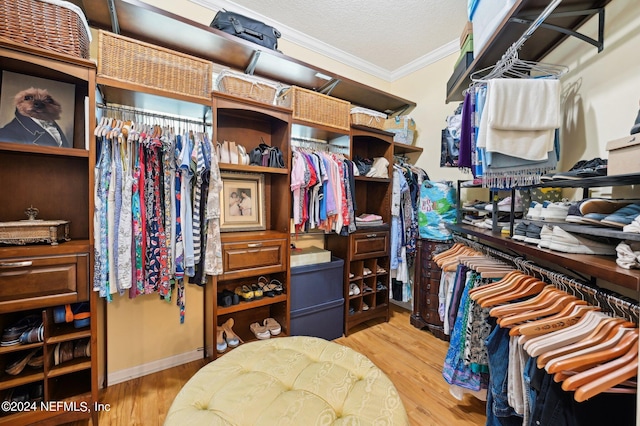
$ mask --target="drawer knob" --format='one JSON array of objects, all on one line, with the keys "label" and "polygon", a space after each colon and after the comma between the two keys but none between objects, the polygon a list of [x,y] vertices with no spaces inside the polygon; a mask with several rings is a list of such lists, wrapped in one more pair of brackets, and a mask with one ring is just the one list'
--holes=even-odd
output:
[{"label": "drawer knob", "polygon": [[367,234],[366,237],[369,238],[373,238],[377,237],[377,234],[373,233],[375,234]]},{"label": "drawer knob", "polygon": [[257,248],[262,247],[262,243],[248,243],[247,246],[249,248]]},{"label": "drawer knob", "polygon": [[5,268],[6,268],[27,267],[32,266],[32,261],[23,261],[19,262],[4,262],[0,263],[0,267]]}]

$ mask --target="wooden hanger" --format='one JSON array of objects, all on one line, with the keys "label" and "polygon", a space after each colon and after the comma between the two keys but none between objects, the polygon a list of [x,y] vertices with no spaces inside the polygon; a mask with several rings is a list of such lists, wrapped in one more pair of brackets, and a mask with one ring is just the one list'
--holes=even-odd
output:
[{"label": "wooden hanger", "polygon": [[460,243],[455,243],[453,246],[446,250],[432,256],[432,260],[437,263],[438,263],[439,259],[443,257],[449,256],[450,254],[454,253],[459,250],[463,247],[467,247],[466,246]]},{"label": "wooden hanger", "polygon": [[635,362],[637,369],[638,349],[638,344],[632,345],[627,353],[620,357],[612,361],[604,363],[600,365],[583,371],[573,375],[562,382],[562,389],[566,391],[572,391],[597,379],[616,372],[617,370]]},{"label": "wooden hanger", "polygon": [[575,296],[565,293],[557,298],[548,306],[504,317],[499,320],[500,327],[506,327],[527,322],[542,318],[546,318],[563,310],[567,305],[573,301],[578,300]]},{"label": "wooden hanger", "polygon": [[490,316],[498,318],[498,323],[504,317],[543,308],[550,305],[553,301],[565,293],[551,285],[547,285],[539,294],[532,298],[524,301],[512,303],[492,308],[489,312]]},{"label": "wooden hanger", "polygon": [[535,278],[532,277],[522,280],[517,287],[505,292],[485,298],[480,298],[477,302],[481,307],[486,308],[530,296],[539,294],[546,285],[545,283]]},{"label": "wooden hanger", "polygon": [[587,338],[597,329],[608,322],[612,318],[598,311],[589,311],[575,324],[564,329],[547,334],[531,337],[527,342],[523,343],[523,347],[531,357],[537,357],[556,349],[565,347],[571,344]]},{"label": "wooden hanger", "polygon": [[621,327],[630,327],[634,324],[619,319],[607,320],[605,319],[593,329],[587,337],[560,347],[552,347],[546,351],[535,351],[538,353],[537,364],[539,368],[543,368],[554,359],[571,353],[575,353],[585,348],[592,347],[602,342],[614,331]]},{"label": "wooden hanger", "polygon": [[625,365],[578,388],[574,394],[574,399],[578,402],[582,402],[592,397],[608,390],[620,383],[637,376],[638,366],[638,357],[636,353],[635,359]]},{"label": "wooden hanger", "polygon": [[498,294],[506,289],[510,288],[519,280],[530,277],[519,271],[513,271],[504,276],[501,280],[475,288],[469,290],[469,297],[475,301],[484,296],[488,296],[494,294]]},{"label": "wooden hanger", "polygon": [[559,313],[548,318],[543,319],[520,325],[518,325],[511,329],[509,334],[512,336],[519,335],[527,335],[531,336],[543,334],[547,334],[551,332],[563,329],[574,324],[589,310],[598,310],[599,308],[587,305],[586,301],[580,300],[573,300],[567,304],[565,308]]},{"label": "wooden hanger", "polygon": [[569,353],[550,360],[545,366],[545,370],[549,373],[555,373],[560,371],[571,370],[578,368],[582,365],[588,365],[608,360],[620,356],[628,350],[631,344],[637,342],[638,333],[637,329],[622,327],[618,327],[610,332],[606,339],[600,343],[594,346],[587,347],[576,352]]}]

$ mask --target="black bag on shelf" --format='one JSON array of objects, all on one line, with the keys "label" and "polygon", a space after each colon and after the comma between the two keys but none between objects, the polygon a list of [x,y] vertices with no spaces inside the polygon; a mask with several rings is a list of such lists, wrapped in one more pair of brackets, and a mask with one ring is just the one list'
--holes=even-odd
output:
[{"label": "black bag on shelf", "polygon": [[281,34],[278,30],[260,21],[235,13],[221,10],[216,15],[209,26],[220,30],[224,32],[255,43],[273,50],[277,50],[277,44]]}]

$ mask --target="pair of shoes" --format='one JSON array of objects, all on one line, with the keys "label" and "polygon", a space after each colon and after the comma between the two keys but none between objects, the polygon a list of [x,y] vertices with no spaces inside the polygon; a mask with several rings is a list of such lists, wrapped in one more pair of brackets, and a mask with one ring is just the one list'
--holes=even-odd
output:
[{"label": "pair of shoes", "polygon": [[15,323],[4,329],[0,341],[0,346],[10,346],[19,344],[23,333],[27,332],[34,328],[36,328],[42,324],[42,319],[40,315],[34,314],[23,317]]},{"label": "pair of shoes", "polygon": [[73,358],[91,357],[91,353],[90,342],[89,338],[84,338],[78,340],[74,342],[73,354]]},{"label": "pair of shoes", "polygon": [[353,296],[358,295],[361,293],[359,286],[355,283],[351,283],[349,287],[349,296]]},{"label": "pair of shoes", "polygon": [[25,403],[28,402],[38,402],[42,401],[43,397],[43,393],[44,387],[42,382],[37,382],[25,385],[21,385],[14,388],[10,388],[5,395],[4,401],[9,402]]},{"label": "pair of shoes", "polygon": [[26,353],[23,353],[5,368],[5,372],[10,375],[17,375],[21,373],[30,361],[36,354],[42,348],[38,348]]},{"label": "pair of shoes", "polygon": [[75,328],[80,328],[90,326],[90,307],[89,302],[80,302],[72,304],[61,305],[54,308],[53,313],[54,323],[69,323],[73,322]]},{"label": "pair of shoes", "polygon": [[373,289],[369,286],[366,284],[365,285],[364,283],[362,292],[364,293],[373,292]]},{"label": "pair of shoes", "polygon": [[607,175],[608,161],[607,159],[595,158],[591,160],[580,160],[567,172],[557,173],[551,176],[553,180],[570,179],[580,179],[586,177],[592,177],[605,176]]},{"label": "pair of shoes", "polygon": [[369,268],[365,267],[363,269],[363,275],[366,276],[372,274],[372,272]]},{"label": "pair of shoes", "polygon": [[253,323],[250,325],[250,329],[258,339],[262,340],[270,338],[273,335],[277,335],[281,333],[281,327],[279,323],[273,318],[266,318],[263,322],[263,324],[259,324],[258,322]]},{"label": "pair of shoes", "polygon": [[624,226],[623,228],[623,232],[632,233],[640,233],[640,215],[639,215],[634,218],[634,220],[629,224]]},{"label": "pair of shoes", "polygon": [[229,347],[233,348],[238,346],[242,341],[232,329],[234,322],[233,318],[229,318],[225,323],[218,327],[217,332],[217,338],[216,347],[218,352],[221,353],[225,351]]},{"label": "pair of shoes", "polygon": [[376,273],[377,274],[385,274],[387,272],[386,269],[383,268],[379,266],[377,266]]},{"label": "pair of shoes", "polygon": [[581,254],[614,255],[616,254],[615,245],[609,244],[573,234],[570,233],[557,226],[554,226],[549,244],[549,249],[566,253]]},{"label": "pair of shoes", "polygon": [[26,344],[40,342],[44,342],[44,327],[42,323],[41,324],[28,330],[24,331],[20,337],[19,342],[22,344]]},{"label": "pair of shoes", "polygon": [[536,224],[531,221],[527,226],[524,241],[525,243],[534,244],[536,245],[540,243],[540,234],[542,226]]},{"label": "pair of shoes", "polygon": [[387,286],[383,284],[381,283],[383,282],[378,281],[376,287],[376,291],[382,291],[387,290]]},{"label": "pair of shoes", "polygon": [[239,144],[237,144],[238,162],[238,164],[243,165],[249,165],[250,163],[250,157],[245,147]]},{"label": "pair of shoes", "polygon": [[571,205],[568,201],[562,201],[560,202],[545,202],[540,212],[540,219],[545,221],[552,222],[564,222],[569,213],[569,209]]},{"label": "pair of shoes", "polygon": [[74,356],[74,341],[65,341],[57,344],[54,349],[54,365],[58,365],[68,361],[72,360]]},{"label": "pair of shoes", "polygon": [[349,315],[353,315],[355,314],[355,310],[351,305],[349,308]]},{"label": "pair of shoes", "polygon": [[526,237],[527,223],[523,222],[518,222],[514,228],[513,230],[513,234],[511,238],[518,241],[524,241]]},{"label": "pair of shoes", "polygon": [[615,200],[587,200],[582,204],[580,209],[583,215],[583,222],[615,227],[621,228],[632,223],[635,218],[640,214],[640,203],[638,202]]},{"label": "pair of shoes", "polygon": [[369,310],[369,306],[365,303],[363,301],[362,306],[362,311],[367,311]]},{"label": "pair of shoes", "polygon": [[227,307],[239,304],[240,300],[240,296],[237,294],[225,288],[222,292],[218,293],[218,307]]},{"label": "pair of shoes", "polygon": [[[217,148],[217,156],[219,163],[230,164],[240,164],[239,157],[240,152],[236,143],[232,141],[225,141],[222,143],[218,143]],[[245,149],[242,146],[243,162],[244,160],[244,156],[248,157]]]},{"label": "pair of shoes", "polygon": [[[510,195],[501,200],[497,204],[497,210],[501,212],[511,212],[511,201],[512,199]],[[521,212],[524,210],[522,200],[520,196],[516,194],[513,211],[516,212]],[[487,204],[484,209],[487,211],[493,212],[494,208],[493,209],[493,204]]]},{"label": "pair of shoes", "polygon": [[243,285],[235,288],[235,294],[237,295],[245,301],[252,301],[254,298],[254,291],[247,285]]}]

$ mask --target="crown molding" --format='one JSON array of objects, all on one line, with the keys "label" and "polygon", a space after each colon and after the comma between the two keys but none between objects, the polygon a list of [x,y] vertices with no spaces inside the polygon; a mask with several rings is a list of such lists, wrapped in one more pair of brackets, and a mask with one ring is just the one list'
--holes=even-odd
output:
[{"label": "crown molding", "polygon": [[391,82],[395,81],[436,62],[452,54],[459,54],[460,50],[459,40],[455,39],[450,42],[411,62],[391,72],[390,79]]},{"label": "crown molding", "polygon": [[459,52],[459,41],[455,40],[393,71],[376,65],[305,34],[263,15],[259,14],[252,10],[228,0],[190,0],[191,2],[212,10],[217,11],[224,9],[237,11],[236,12],[261,21],[278,29],[282,35],[282,38],[334,60],[388,82],[392,82],[406,76],[451,54]]}]

